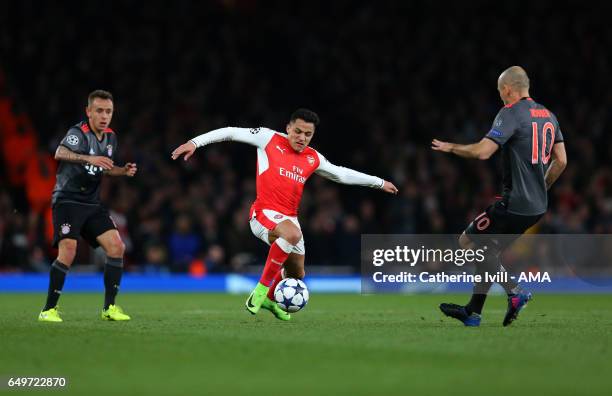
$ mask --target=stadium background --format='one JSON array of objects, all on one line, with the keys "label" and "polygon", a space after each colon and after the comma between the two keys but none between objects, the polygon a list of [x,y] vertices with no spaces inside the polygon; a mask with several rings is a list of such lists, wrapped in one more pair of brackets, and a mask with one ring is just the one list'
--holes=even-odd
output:
[{"label": "stadium background", "polygon": [[[566,140],[570,163],[550,196],[550,211],[537,227],[550,233],[610,233],[612,229],[610,110],[612,103],[610,80],[612,36],[605,13],[571,1],[572,12],[543,3],[509,3],[492,10],[486,3],[444,4],[445,13],[438,13],[439,3],[334,1],[328,3],[239,1],[175,2],[152,0],[144,7],[137,1],[91,3],[11,2],[0,15],[0,144],[3,156],[0,171],[0,272],[47,272],[55,253],[50,247],[50,200],[56,164],[51,156],[68,128],[83,118],[87,93],[100,87],[114,93],[116,110],[111,127],[118,132],[120,161],[137,161],[140,171],[134,179],[105,177],[103,195],[127,245],[126,263],[128,271],[139,273],[243,273],[255,270],[268,249],[250,233],[247,221],[249,205],[255,197],[255,149],[239,143],[224,143],[205,148],[188,163],[172,163],[169,152],[189,137],[222,126],[265,126],[282,131],[292,110],[307,106],[320,114],[322,122],[311,144],[334,162],[391,180],[401,189],[397,199],[369,189],[338,185],[315,176],[307,185],[300,216],[307,245],[307,269],[352,272],[358,266],[360,233],[458,233],[500,190],[499,154],[493,162],[469,161],[431,152],[429,143],[433,137],[468,143],[482,138],[502,104],[495,88],[499,72],[514,63],[524,66],[532,79],[531,95],[557,114]],[[82,243],[75,270],[100,271],[102,261]]]},{"label": "stadium background", "polygon": [[[85,2],[3,1],[0,14],[0,394],[9,377],[67,377],[66,395],[252,395],[258,393],[304,395],[609,395],[612,388],[610,349],[612,342],[612,277],[588,284],[575,278],[555,279],[551,286],[529,284],[536,297],[516,324],[503,328],[506,296],[489,297],[480,328],[466,328],[439,313],[438,303],[466,301],[470,287],[440,290],[453,294],[412,294],[359,295],[360,285],[357,269],[360,233],[456,233],[500,191],[499,154],[490,162],[464,160],[430,151],[432,136],[467,143],[482,138],[502,104],[495,89],[499,72],[513,64],[524,65],[532,79],[532,96],[557,114],[567,143],[569,165],[551,192],[550,210],[538,230],[551,233],[611,233],[610,154],[612,35],[609,7],[583,2],[487,2],[364,1],[302,2],[246,0],[200,1],[170,0]],[[334,162],[390,179],[401,189],[398,198],[374,190],[335,184],[316,176],[308,182],[300,216],[307,243],[307,284],[312,293],[308,308],[282,323],[269,314],[248,315],[243,308],[267,249],[248,230],[247,209],[254,196],[255,150],[243,144],[221,143],[199,151],[189,163],[170,162],[171,149],[195,134],[223,126],[263,126],[283,130],[289,114],[299,106],[312,107],[323,119],[312,144]],[[134,179],[105,178],[102,197],[112,209],[128,248],[119,302],[134,319],[125,323],[100,321],[103,260],[83,244],[60,301],[64,324],[37,323],[48,284],[48,265],[56,254],[49,246],[49,203],[54,181],[53,151],[68,128],[83,118],[87,93],[100,87],[114,92],[116,111],[112,126],[118,133],[120,162],[136,161],[140,172]],[[610,273],[609,260],[597,258],[598,274]]]}]

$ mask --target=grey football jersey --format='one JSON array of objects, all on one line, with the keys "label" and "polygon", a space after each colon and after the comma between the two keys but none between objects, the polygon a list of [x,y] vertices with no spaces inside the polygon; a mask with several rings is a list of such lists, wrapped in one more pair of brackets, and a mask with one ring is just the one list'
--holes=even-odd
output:
[{"label": "grey football jersey", "polygon": [[[100,184],[104,169],[88,164],[60,161],[57,171],[55,185],[52,197],[52,205],[64,201],[69,201],[92,204],[100,204]],[[59,144],[76,153],[97,156],[105,156],[114,160],[117,147],[117,139],[113,130],[106,128],[103,132],[101,141],[99,140],[86,122],[82,122],[70,128]]]},{"label": "grey football jersey", "polygon": [[546,212],[548,203],[545,179],[545,174],[550,162],[553,145],[564,141],[556,116],[542,105],[537,103],[530,98],[523,98],[517,102],[503,107],[496,116],[491,129],[486,136],[501,146],[503,159],[503,197],[507,202],[507,210],[511,213],[521,215],[539,215]]}]

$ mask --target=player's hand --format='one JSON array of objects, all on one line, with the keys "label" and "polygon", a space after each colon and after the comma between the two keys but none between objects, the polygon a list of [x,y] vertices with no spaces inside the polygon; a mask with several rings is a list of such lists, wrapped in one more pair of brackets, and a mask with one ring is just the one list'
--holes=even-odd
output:
[{"label": "player's hand", "polygon": [[431,148],[436,151],[447,152],[451,152],[453,147],[453,143],[446,142],[435,139],[433,139]]},{"label": "player's hand", "polygon": [[109,158],[104,156],[88,156],[87,159],[87,163],[96,166],[105,170],[110,170],[112,169],[114,165],[113,161]]},{"label": "player's hand", "polygon": [[124,168],[125,175],[128,177],[132,177],[136,174],[137,170],[137,165],[134,163],[126,163],[123,168]]},{"label": "player's hand", "polygon": [[171,155],[173,160],[175,160],[184,154],[184,160],[187,161],[194,153],[196,149],[196,147],[194,143],[190,141],[186,142],[188,143],[183,144],[174,150]]},{"label": "player's hand", "polygon": [[382,188],[383,190],[384,191],[391,194],[396,194],[398,193],[398,189],[390,182],[386,181],[384,181],[384,184]]}]

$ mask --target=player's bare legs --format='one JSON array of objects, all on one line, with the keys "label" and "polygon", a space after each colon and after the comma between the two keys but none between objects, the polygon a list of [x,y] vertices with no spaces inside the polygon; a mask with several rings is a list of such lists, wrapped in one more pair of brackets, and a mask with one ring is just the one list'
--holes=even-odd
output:
[{"label": "player's bare legs", "polygon": [[77,240],[73,239],[62,239],[58,245],[58,256],[56,260],[63,264],[66,267],[70,268],[73,263],[76,256],[77,246]]},{"label": "player's bare legs", "polygon": [[277,225],[269,234],[269,240],[271,244],[278,238],[282,238],[289,242],[290,244],[295,245],[299,242],[302,237],[301,231],[292,221],[288,220],[284,220]]},{"label": "player's bare legs", "polygon": [[51,266],[49,283],[48,294],[45,306],[39,316],[39,321],[52,322],[61,322],[62,320],[56,307],[65,281],[66,276],[75,258],[77,249],[77,241],[74,239],[66,238],[59,241],[58,246],[58,256]]},{"label": "player's bare legs", "polygon": [[130,320],[129,316],[123,313],[121,309],[115,305],[115,298],[118,292],[121,280],[123,269],[123,257],[125,250],[125,246],[116,228],[105,232],[96,238],[97,241],[106,253],[107,257],[104,273],[104,280],[105,292],[104,305],[102,314],[102,318],[106,320]]},{"label": "player's bare legs", "polygon": [[304,267],[305,259],[305,255],[295,254],[297,253],[292,253],[289,257],[285,263],[284,268],[285,277],[299,279],[303,279],[305,276],[305,271]]}]

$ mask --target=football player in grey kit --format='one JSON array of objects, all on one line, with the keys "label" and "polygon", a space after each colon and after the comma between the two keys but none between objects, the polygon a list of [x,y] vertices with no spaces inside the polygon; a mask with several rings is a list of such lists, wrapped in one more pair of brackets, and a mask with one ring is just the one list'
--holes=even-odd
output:
[{"label": "football player in grey kit", "polygon": [[[493,123],[492,128],[479,143],[464,145],[446,142],[435,139],[431,142],[433,150],[456,154],[461,157],[486,160],[501,147],[503,160],[503,195],[471,223],[460,237],[459,244],[464,249],[473,248],[485,242],[496,250],[484,263],[476,265],[476,272],[482,274],[505,270],[500,263],[501,252],[517,237],[539,221],[547,209],[547,191],[562,173],[567,162],[564,140],[556,116],[542,105],[529,98],[529,79],[524,69],[518,66],[512,66],[504,71],[498,78],[498,91],[505,106],[499,112]],[[459,320],[467,326],[476,326],[480,324],[482,308],[492,283],[481,282],[474,285],[472,298],[467,305],[441,304],[440,308],[444,314]],[[501,283],[508,296],[508,307],[503,322],[504,327],[511,324],[531,298],[531,294],[519,287],[516,281],[509,277],[507,282]],[[492,234],[510,234],[500,242],[500,238],[486,238]]]},{"label": "football player in grey kit", "polygon": [[117,137],[113,130],[109,128],[114,109],[113,98],[110,93],[102,90],[96,90],[89,95],[86,110],[87,120],[79,123],[70,128],[60,144],[55,154],[55,159],[60,161],[56,177],[56,183],[52,197],[52,210],[54,229],[54,246],[58,248],[58,256],[51,266],[48,294],[45,306],[39,316],[39,321],[48,322],[61,322],[57,304],[67,274],[76,254],[78,237],[82,236],[92,247],[102,246],[107,256],[104,274],[105,298],[101,317],[105,320],[127,320],[131,319],[115,303],[123,269],[123,255],[125,246],[107,209],[100,202],[100,183],[103,175],[133,177],[137,170],[136,164],[128,163],[120,168],[113,163],[117,147]]}]

